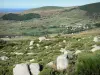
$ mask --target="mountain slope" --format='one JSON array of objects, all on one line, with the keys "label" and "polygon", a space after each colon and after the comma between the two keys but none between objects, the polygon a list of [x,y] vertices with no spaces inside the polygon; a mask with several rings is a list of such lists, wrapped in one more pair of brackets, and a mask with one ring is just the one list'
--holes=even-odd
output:
[{"label": "mountain slope", "polygon": [[23,12],[18,13],[14,13],[17,14],[22,15],[30,13],[36,13],[40,15],[42,17],[37,19],[32,19],[28,20],[20,21],[0,20],[0,34],[11,34],[28,35],[32,35],[36,36],[36,35],[40,36],[43,35],[52,34],[65,33],[63,34],[78,32],[86,30],[95,28],[95,23],[100,23],[100,11],[99,6],[100,8],[100,3],[92,3],[94,4],[82,5],[84,6],[68,7],[64,7],[50,6],[38,8],[28,10]]}]

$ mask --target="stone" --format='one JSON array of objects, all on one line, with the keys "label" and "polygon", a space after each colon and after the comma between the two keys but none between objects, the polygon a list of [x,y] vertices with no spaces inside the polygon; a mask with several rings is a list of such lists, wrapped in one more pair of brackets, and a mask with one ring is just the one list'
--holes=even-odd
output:
[{"label": "stone", "polygon": [[46,66],[51,68],[56,69],[56,63],[53,61],[52,61],[47,64],[46,65]]},{"label": "stone", "polygon": [[94,52],[98,50],[100,50],[100,46],[95,45],[91,46],[95,48],[91,49],[92,52]]},{"label": "stone", "polygon": [[99,42],[100,40],[99,39],[100,37],[96,37],[98,36],[94,37],[93,41],[95,42]]},{"label": "stone", "polygon": [[0,59],[4,61],[8,59],[10,59],[6,56],[1,56]]},{"label": "stone", "polygon": [[64,54],[68,54],[72,52],[68,50],[66,50],[65,49]]},{"label": "stone", "polygon": [[23,63],[24,64],[18,64],[14,67],[16,68],[13,68],[13,75],[30,75],[28,67],[28,65]]},{"label": "stone", "polygon": [[79,50],[78,49],[75,53],[75,55],[77,55],[82,52]]},{"label": "stone", "polygon": [[30,69],[32,75],[38,75],[40,72],[40,65],[37,63],[33,63],[29,65]]},{"label": "stone", "polygon": [[27,53],[27,55],[33,55],[35,53]]},{"label": "stone", "polygon": [[49,47],[50,46],[45,46],[45,49],[48,49]]},{"label": "stone", "polygon": [[30,50],[34,48],[32,47],[31,45],[29,48]]},{"label": "stone", "polygon": [[68,63],[67,54],[64,54],[57,57],[57,70],[63,70],[67,69],[68,65]]},{"label": "stone", "polygon": [[62,52],[62,53],[66,51],[66,49],[62,48],[61,47],[60,52]]},{"label": "stone", "polygon": [[38,47],[40,47],[40,45],[38,44],[35,45]]},{"label": "stone", "polygon": [[54,64],[52,60],[51,62],[48,63],[47,66],[52,66]]},{"label": "stone", "polygon": [[66,43],[66,40],[63,40],[63,43]]},{"label": "stone", "polygon": [[30,41],[30,46],[32,46],[34,42],[35,41]]},{"label": "stone", "polygon": [[81,41],[81,39],[78,39],[78,41]]},{"label": "stone", "polygon": [[39,42],[43,42],[41,41],[46,40],[46,37],[39,37]]},{"label": "stone", "polygon": [[36,60],[32,59],[29,61],[32,62]]}]

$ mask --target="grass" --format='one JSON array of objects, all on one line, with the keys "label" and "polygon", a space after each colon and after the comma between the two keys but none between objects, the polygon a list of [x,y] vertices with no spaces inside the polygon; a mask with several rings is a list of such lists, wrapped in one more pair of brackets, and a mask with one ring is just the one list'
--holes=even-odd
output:
[{"label": "grass", "polygon": [[[77,58],[77,59],[76,65],[72,63],[72,61],[75,62],[76,60],[76,59],[74,59],[70,60],[70,64],[68,65],[70,65],[69,69],[66,70],[67,72],[56,72],[56,70],[49,70],[47,71],[54,74],[49,74],[52,75],[65,75],[67,73],[70,75],[73,75],[74,71],[74,67],[77,71],[78,64],[80,65],[81,64],[77,62],[79,62],[82,61],[83,63],[83,61],[87,62],[90,59],[89,63],[85,63],[85,64],[89,64],[93,62],[98,63],[99,62],[95,62],[95,60],[100,59],[95,57],[96,54],[91,53],[88,51],[92,49],[92,45],[97,44],[99,45],[99,43],[94,43],[93,41],[93,37],[94,39],[95,35],[90,35],[92,36],[88,35],[78,34],[74,35],[76,34],[68,36],[66,35],[67,36],[59,35],[58,35],[52,38],[54,40],[40,42],[38,41],[38,37],[30,37],[27,39],[23,39],[23,40],[18,38],[17,40],[17,38],[8,40],[8,42],[6,39],[6,42],[2,48],[0,48],[0,56],[3,56],[4,55],[8,57],[10,59],[6,61],[0,61],[1,65],[1,67],[2,67],[4,68],[0,71],[0,75],[1,74],[7,73],[4,75],[9,74],[7,75],[12,75],[12,68],[13,68],[15,64],[28,62],[33,63],[29,60],[34,59],[33,64],[35,62],[40,64],[44,66],[45,67],[47,63],[50,63],[48,62],[56,60],[57,56],[59,56],[61,54],[59,50],[62,48],[66,48],[68,50],[72,51],[73,53],[77,50],[81,50],[83,51],[84,49],[85,53],[84,53]],[[29,44],[31,40],[34,40],[33,49],[29,49]],[[13,54],[11,53],[16,52],[23,53],[23,55],[19,55]],[[41,47],[37,47],[36,44],[39,44],[40,46]],[[48,50],[47,48],[46,50],[45,46],[49,46]],[[33,53],[32,55],[28,55],[27,53]],[[66,40],[66,43],[63,43],[63,40]],[[45,68],[42,72],[45,74],[46,74],[44,70],[45,70]],[[97,69],[96,66],[94,66],[95,70]],[[90,72],[92,69],[91,67]],[[80,40],[80,41],[77,40],[81,39]],[[97,52],[98,54],[100,53],[98,52]],[[49,35],[48,37],[50,38]],[[49,67],[48,69],[50,69]],[[86,61],[85,60],[86,58]],[[92,60],[93,58],[93,61]],[[81,72],[81,69],[80,70]],[[5,72],[6,71],[8,72]],[[73,74],[70,74],[71,73]]]}]

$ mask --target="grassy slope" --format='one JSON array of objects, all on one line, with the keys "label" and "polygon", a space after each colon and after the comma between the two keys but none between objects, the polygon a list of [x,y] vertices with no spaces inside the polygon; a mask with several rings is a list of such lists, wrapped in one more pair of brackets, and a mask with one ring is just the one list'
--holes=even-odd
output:
[{"label": "grassy slope", "polygon": [[[56,60],[57,56],[62,54],[59,50],[62,48],[66,48],[68,50],[72,51],[73,53],[77,50],[84,50],[84,53],[88,55],[88,53],[93,54],[95,54],[88,51],[92,49],[92,45],[96,44],[100,46],[100,42],[98,43],[93,42],[93,38],[96,36],[100,36],[100,35],[96,34],[92,33],[94,34],[90,34],[86,32],[84,33],[86,34],[80,34],[68,35],[60,36],[56,36],[50,39],[54,39],[53,40],[40,42],[38,41],[38,37],[30,37],[26,39],[20,40],[19,38],[13,39],[13,38],[8,41],[6,45],[5,43],[3,47],[0,47],[0,56],[7,55],[5,56],[9,57],[9,60],[7,61],[0,61],[0,64],[3,64],[1,65],[0,66],[0,70],[1,68],[0,72],[1,74],[5,73],[5,75],[12,75],[12,69],[13,65],[20,63],[30,62],[29,63],[37,62],[44,66],[45,67],[47,63],[50,63],[48,62]],[[72,67],[69,67],[68,72],[71,72],[67,75],[74,75],[70,73],[74,72],[74,70],[71,70],[73,67],[71,63],[68,64]],[[32,44],[33,49],[29,49],[29,44],[31,40],[34,40],[35,41],[33,45]],[[23,55],[19,55],[13,54],[11,53],[14,52],[24,53]],[[27,55],[27,53],[33,53],[33,55]],[[31,59],[35,59],[35,61],[31,62],[30,61]],[[36,44],[39,44],[40,46],[41,47],[37,47]],[[48,50],[47,48],[46,50],[45,46],[49,46]],[[94,69],[97,69],[96,65],[95,67],[94,65]],[[63,42],[63,40],[66,40],[66,43]],[[56,75],[60,75],[60,74],[60,73],[58,74],[54,74]],[[76,58],[75,60],[73,60],[75,63]],[[6,70],[10,70],[11,71],[6,71]],[[62,74],[61,75],[65,75],[66,74]],[[85,57],[82,58],[86,59]],[[80,41],[77,40],[81,39],[80,40]],[[97,62],[93,63],[96,64],[96,63]],[[49,38],[51,37],[47,37]],[[82,61],[84,61],[83,59]],[[3,66],[3,70],[2,68]],[[75,68],[77,68],[76,66]],[[92,70],[91,68],[90,70]],[[83,75],[82,73],[81,75]],[[99,52],[98,53],[99,55]]]}]

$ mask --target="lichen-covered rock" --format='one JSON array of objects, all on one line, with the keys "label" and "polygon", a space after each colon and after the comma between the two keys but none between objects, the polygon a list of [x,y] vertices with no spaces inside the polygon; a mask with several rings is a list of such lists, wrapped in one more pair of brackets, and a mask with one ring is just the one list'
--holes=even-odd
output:
[{"label": "lichen-covered rock", "polygon": [[30,75],[28,67],[28,65],[23,63],[24,64],[18,64],[14,67],[16,68],[13,68],[13,75]]},{"label": "lichen-covered rock", "polygon": [[31,73],[33,74],[31,75],[38,75],[40,72],[40,67],[38,63],[33,63],[29,65]]}]

